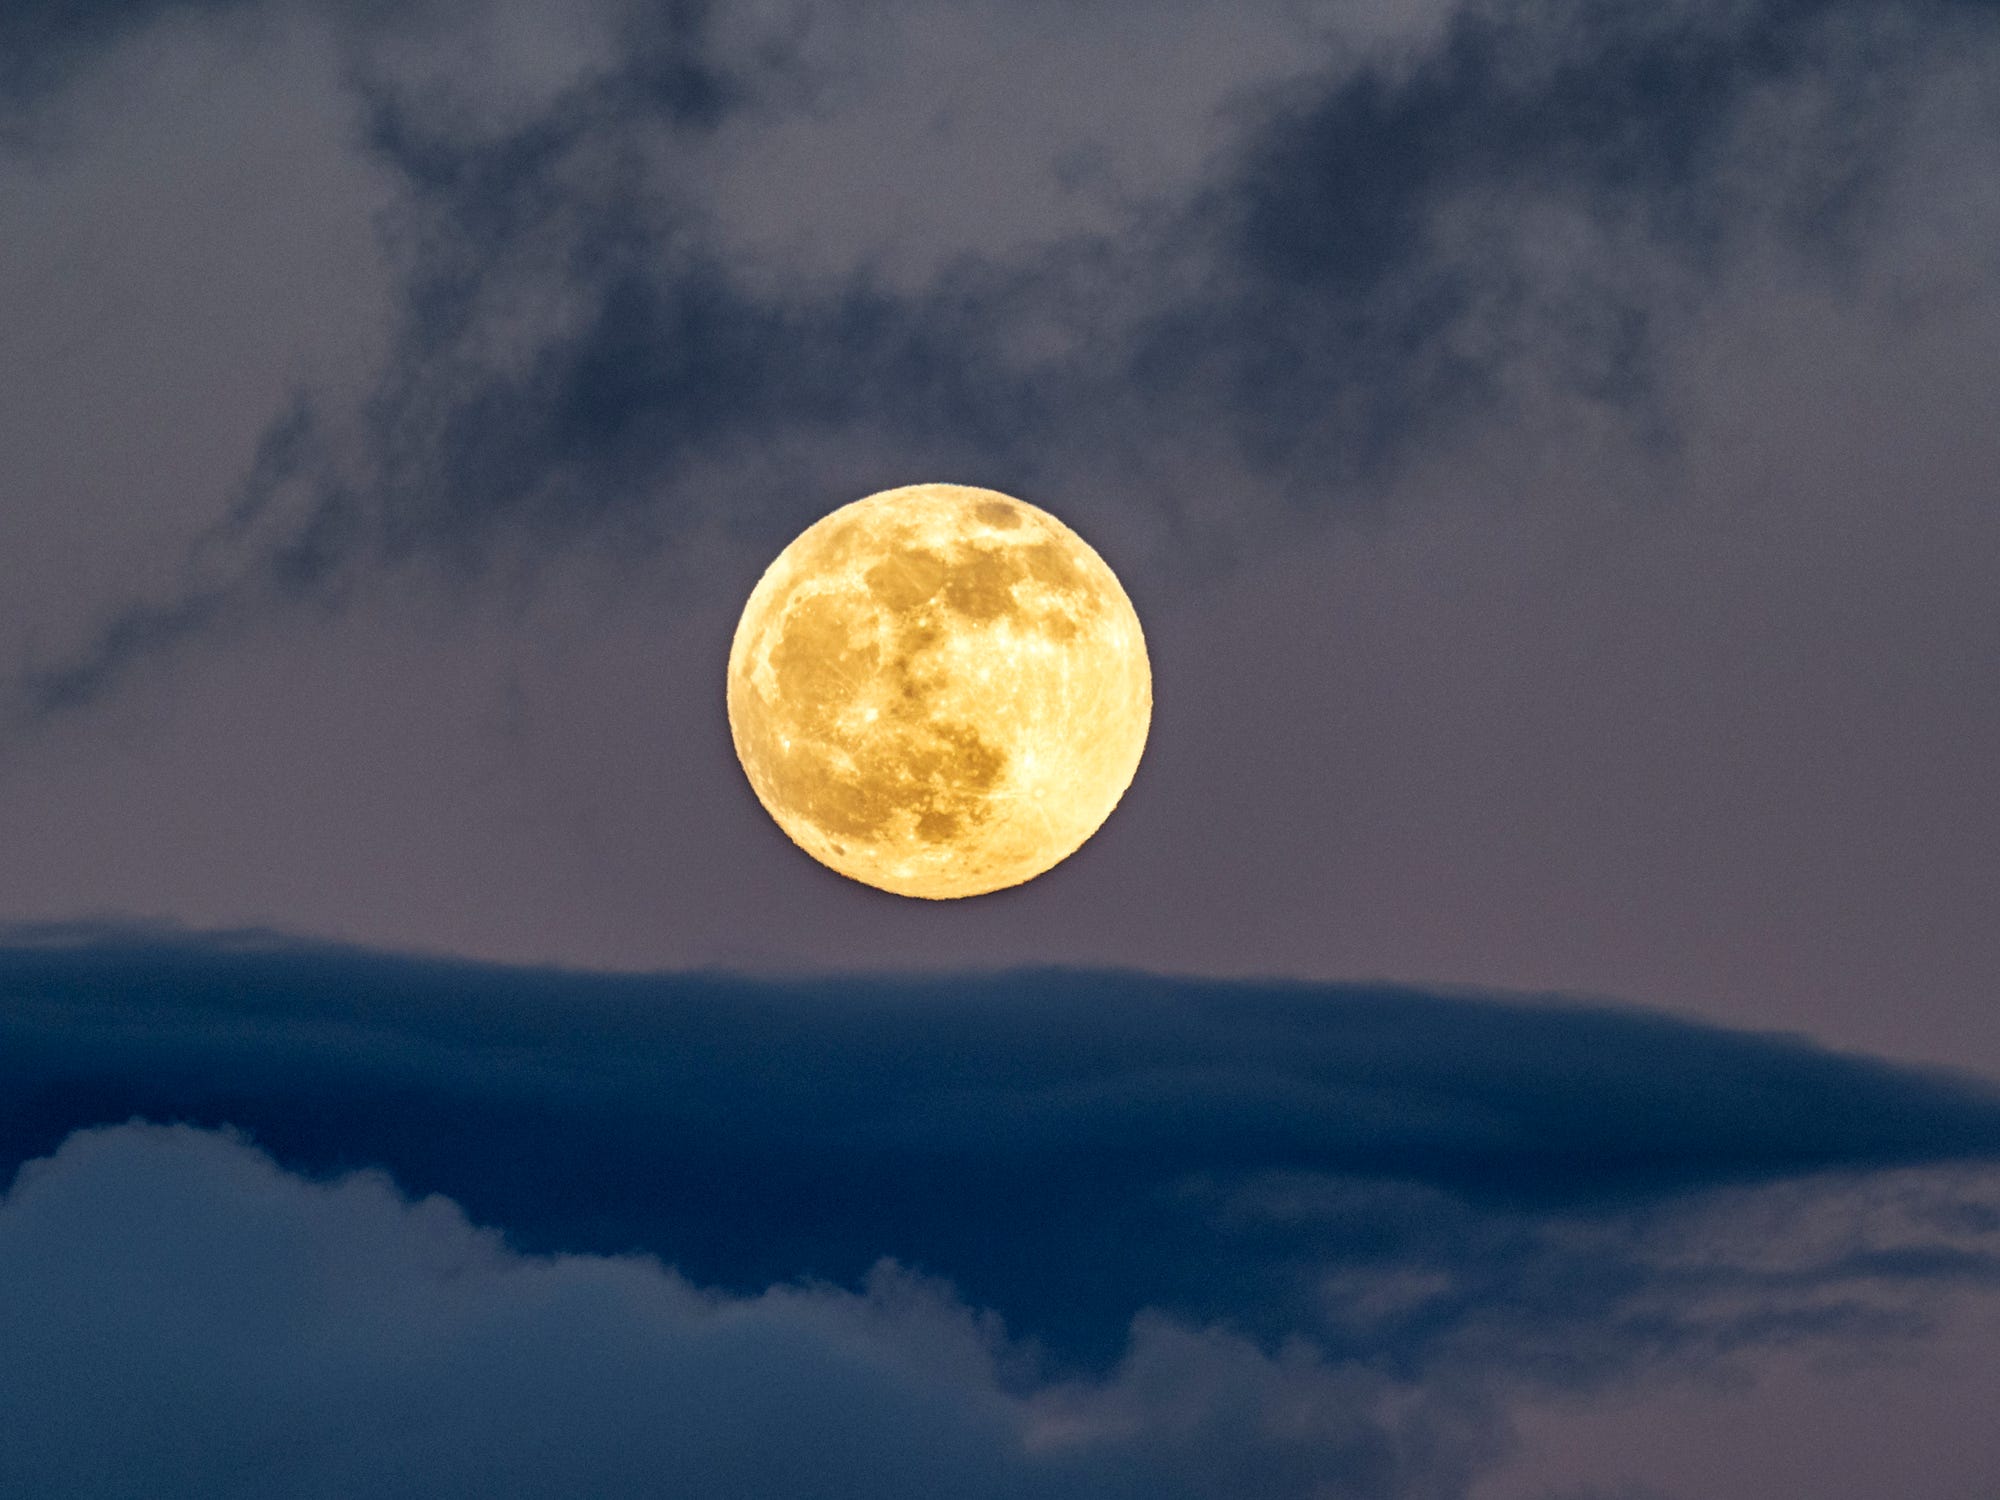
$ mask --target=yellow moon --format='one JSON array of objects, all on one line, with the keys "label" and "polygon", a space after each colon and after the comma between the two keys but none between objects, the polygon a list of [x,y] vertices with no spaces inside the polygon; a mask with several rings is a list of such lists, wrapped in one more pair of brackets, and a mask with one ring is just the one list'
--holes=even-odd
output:
[{"label": "yellow moon", "polygon": [[839,508],[804,531],[771,564],[748,599],[729,653],[727,704],[735,750],[760,801],[788,836],[817,860],[846,876],[899,895],[937,899],[978,895],[1031,880],[1068,857],[1100,827],[1131,783],[1146,741],[1152,704],[1150,667],[1139,619],[1116,576],[1091,547],[1052,514],[999,492],[949,484],[922,484],[884,491]]}]

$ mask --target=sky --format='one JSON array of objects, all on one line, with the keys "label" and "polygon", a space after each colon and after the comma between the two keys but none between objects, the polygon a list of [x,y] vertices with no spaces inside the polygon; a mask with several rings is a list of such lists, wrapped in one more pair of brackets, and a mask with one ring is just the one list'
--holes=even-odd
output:
[{"label": "sky", "polygon": [[[1379,1497],[1449,1500],[1988,1500],[2000,1483],[2000,1134],[2000,423],[2000,8],[1986,0],[1240,0],[562,0],[13,0],[0,11],[0,891],[0,1286],[0,1468],[0,1494]],[[813,864],[758,807],[722,711],[729,635],[763,566],[820,514],[880,488],[938,480],[1004,489],[1071,523],[1115,568],[1145,623],[1156,705],[1147,756],[1116,814],[1077,855],[1026,887],[942,905],[887,897]]]}]

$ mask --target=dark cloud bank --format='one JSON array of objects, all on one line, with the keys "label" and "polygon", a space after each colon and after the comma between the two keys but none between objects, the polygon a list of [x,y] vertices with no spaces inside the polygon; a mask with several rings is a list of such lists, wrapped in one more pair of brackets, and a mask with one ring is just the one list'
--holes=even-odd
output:
[{"label": "dark cloud bank", "polygon": [[1942,1295],[2000,1278],[2000,1096],[1984,1085],[1634,1011],[1411,991],[1046,972],[881,981],[579,976],[274,945],[64,934],[0,951],[0,1153],[20,1172],[0,1213],[0,1426],[0,1492],[45,1495],[409,1494],[1456,1496],[1504,1446],[1511,1393],[1587,1387],[1650,1370],[1704,1371],[1771,1344],[1867,1342],[1919,1331]]}]

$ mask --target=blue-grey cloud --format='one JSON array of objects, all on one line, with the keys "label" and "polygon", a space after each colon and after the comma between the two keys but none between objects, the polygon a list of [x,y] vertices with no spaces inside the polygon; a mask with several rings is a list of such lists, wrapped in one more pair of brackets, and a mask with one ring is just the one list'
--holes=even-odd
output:
[{"label": "blue-grey cloud", "polygon": [[164,16],[185,11],[221,12],[246,5],[250,0],[19,0],[0,11],[0,125],[7,124],[9,115],[64,80],[72,70],[85,64],[108,46]]},{"label": "blue-grey cloud", "polygon": [[[1914,66],[1987,6],[1929,5],[1878,37],[1845,0],[1768,0],[1646,13],[1615,5],[1464,7],[1429,53],[1393,64],[1340,68],[1276,94],[1211,174],[1109,236],[1071,240],[1020,259],[965,257],[920,289],[888,289],[865,272],[774,287],[747,283],[714,244],[700,191],[665,185],[646,169],[645,142],[715,125],[721,111],[631,88],[621,72],[589,80],[539,117],[492,135],[431,115],[389,84],[368,92],[374,150],[410,187],[415,244],[403,337],[376,407],[374,517],[356,547],[475,552],[521,527],[545,545],[644,513],[662,530],[721,508],[741,525],[783,536],[836,494],[941,466],[1032,487],[1109,448],[1146,472],[1171,470],[1192,439],[1220,443],[1306,503],[1334,503],[1358,481],[1500,398],[1508,375],[1530,366],[1588,398],[1630,402],[1650,383],[1654,320],[1688,290],[1672,269],[1698,271],[1744,233],[1777,223],[1819,246],[1856,227],[1895,139]],[[703,499],[685,481],[728,458],[788,445],[799,464]],[[1784,162],[1746,160],[1749,110],[1804,95]],[[575,312],[499,362],[483,352],[527,297],[559,300]],[[794,94],[750,79],[697,96],[780,111]],[[696,77],[719,73],[700,25],[681,25],[671,43]],[[1554,258],[1537,237],[1568,239]]]},{"label": "blue-grey cloud", "polygon": [[[860,1291],[780,1286],[743,1299],[716,1295],[643,1258],[520,1257],[438,1198],[410,1204],[377,1174],[318,1183],[285,1174],[235,1138],[182,1129],[124,1127],[73,1136],[53,1158],[31,1163],[0,1206],[0,1419],[0,1491],[47,1500],[153,1497],[626,1497],[916,1500],[920,1497],[1238,1497],[1434,1493],[1467,1443],[1442,1411],[1414,1420],[1381,1414],[1386,1382],[1262,1354],[1242,1340],[1161,1325],[1140,1330],[1124,1367],[1099,1381],[1057,1381],[945,1289],[883,1265]],[[1261,1419],[1287,1401],[1322,1408],[1289,1435],[1260,1431]]]},{"label": "blue-grey cloud", "polygon": [[[1208,174],[1134,210],[1122,228],[1009,255],[962,255],[920,286],[894,285],[863,267],[747,276],[721,235],[700,173],[662,169],[731,122],[786,118],[816,97],[785,47],[733,47],[700,4],[624,7],[616,60],[583,73],[537,109],[483,122],[394,70],[392,41],[352,69],[367,151],[402,189],[390,236],[403,286],[397,333],[373,394],[323,441],[286,445],[291,503],[241,531],[188,597],[118,610],[73,657],[35,667],[16,684],[30,719],[84,702],[245,602],[334,597],[356,575],[416,559],[466,570],[595,541],[625,548],[670,545],[691,525],[721,525],[775,544],[836,499],[932,473],[1045,494],[1118,474],[1170,513],[1229,510],[1192,491],[1220,464],[1307,511],[1350,506],[1422,447],[1508,408],[1524,388],[1623,413],[1647,432],[1671,425],[1651,398],[1666,332],[1742,246],[1778,243],[1833,262],[1866,237],[1929,60],[1994,44],[1993,7],[1982,0],[1932,0],[1882,20],[1854,0],[1760,0],[1740,5],[1517,4],[1464,6],[1425,49],[1357,66],[1351,60],[1267,95]],[[1204,524],[1255,532],[1249,511]]]},{"label": "blue-grey cloud", "polygon": [[2000,1095],[1979,1083],[1604,1006],[1383,989],[1046,972],[887,981],[585,976],[292,947],[261,936],[199,941],[78,929],[17,938],[0,963],[0,1282],[0,1491],[53,1497],[374,1494],[797,1496],[1461,1497],[1508,1447],[1512,1402],[1662,1368],[1700,1373],[1776,1345],[1855,1348],[1920,1333],[1948,1295],[2000,1282]]},{"label": "blue-grey cloud", "polygon": [[[380,1165],[409,1191],[444,1193],[527,1249],[657,1254],[701,1282],[746,1292],[800,1277],[853,1285],[883,1256],[941,1277],[1065,1358],[1103,1365],[1146,1309],[1277,1338],[1305,1332],[1341,1355],[1421,1368],[1499,1317],[1521,1342],[1514,1354],[1582,1375],[1641,1346],[1663,1355],[1875,1316],[1838,1289],[1882,1279],[1941,1284],[1992,1276],[1994,1246],[1940,1238],[1898,1260],[1843,1247],[1766,1285],[1734,1265],[1681,1276],[1679,1310],[1641,1305],[1656,1285],[1644,1243],[1576,1235],[1740,1188],[2000,1159],[2000,1099],[1983,1086],[1826,1052],[1791,1038],[1736,1034],[1635,1011],[1371,989],[1056,973],[782,983],[713,976],[607,978],[403,960],[339,951],[137,941],[19,946],[0,959],[0,1163],[44,1154],[77,1128],[138,1118],[240,1128],[289,1167],[316,1173]],[[1746,1287],[1758,1293],[1738,1322],[1708,1304]]]}]

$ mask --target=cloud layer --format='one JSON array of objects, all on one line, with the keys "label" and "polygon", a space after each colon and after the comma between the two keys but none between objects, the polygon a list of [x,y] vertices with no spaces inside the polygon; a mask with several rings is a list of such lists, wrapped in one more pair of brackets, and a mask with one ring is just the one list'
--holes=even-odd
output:
[{"label": "cloud layer", "polygon": [[[1313,1319],[1327,1260],[1488,1278],[1487,1296],[1548,1296],[1547,1246],[1493,1230],[1519,1214],[1591,1215],[1739,1184],[2000,1158],[2000,1103],[1984,1091],[1779,1039],[1734,1034],[1636,1012],[1322,986],[1283,987],[1060,973],[922,980],[767,983],[717,977],[609,979],[403,961],[335,951],[248,952],[145,945],[9,951],[0,1142],[13,1160],[47,1151],[76,1127],[140,1117],[244,1128],[288,1165],[316,1171],[380,1164],[412,1191],[444,1193],[536,1249],[654,1252],[704,1281],[747,1290],[800,1275],[853,1283],[884,1255],[944,1277],[1024,1331],[1103,1360],[1147,1307],[1282,1333]],[[1393,1341],[1409,1357],[1454,1330],[1449,1296],[1412,1318],[1327,1335]],[[1566,1288],[1571,1317],[1596,1320],[1621,1296],[1614,1279]],[[1214,1258],[1224,1246],[1236,1271],[1218,1279]]]},{"label": "cloud layer", "polygon": [[0,1409],[11,1432],[0,1487],[43,1495],[432,1494],[1408,1496],[1458,1495],[1508,1447],[1508,1410],[1532,1392],[1583,1391],[1669,1370],[1696,1377],[1792,1344],[1854,1352],[1920,1332],[1949,1297],[2000,1283],[2000,1098],[1981,1086],[1631,1011],[1415,993],[1057,973],[833,983],[570,976],[270,946],[55,936],[0,954],[0,1151],[21,1170],[0,1214]]}]

